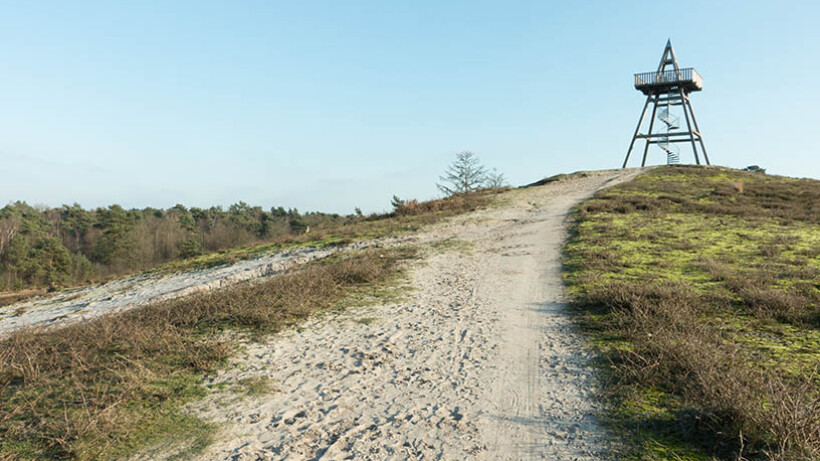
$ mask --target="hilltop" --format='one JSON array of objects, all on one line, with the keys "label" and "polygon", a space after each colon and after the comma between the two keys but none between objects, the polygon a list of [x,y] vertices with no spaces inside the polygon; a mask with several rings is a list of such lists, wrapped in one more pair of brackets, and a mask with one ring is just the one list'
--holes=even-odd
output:
[{"label": "hilltop", "polygon": [[623,455],[632,459],[781,459],[816,459],[820,454],[820,210],[820,181],[772,176],[717,167],[671,166],[653,169],[630,182],[599,193],[580,207],[565,251],[565,277],[576,304],[575,315],[600,353],[610,406],[608,416],[612,428],[634,443]]},{"label": "hilltop", "polygon": [[[0,308],[8,336],[0,344],[0,458],[257,459],[437,457],[496,460],[539,456],[555,459],[814,459],[818,453],[820,341],[820,183],[716,167],[667,166],[641,170],[617,170],[556,175],[524,188],[486,191],[434,202],[404,202],[389,216],[346,218],[309,234],[288,232],[282,239],[171,262],[159,269],[97,286],[59,292],[50,298]],[[37,322],[53,326],[44,330],[20,328]]]}]

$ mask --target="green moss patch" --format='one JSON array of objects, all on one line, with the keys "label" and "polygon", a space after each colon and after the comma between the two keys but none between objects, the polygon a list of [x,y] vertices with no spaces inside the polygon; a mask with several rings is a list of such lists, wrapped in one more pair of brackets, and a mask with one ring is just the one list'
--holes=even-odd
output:
[{"label": "green moss patch", "polygon": [[578,207],[564,257],[565,281],[575,302],[574,317],[599,352],[609,410],[605,419],[627,442],[630,459],[737,459],[739,452],[747,459],[812,459],[820,454],[820,243],[820,183],[712,167],[672,166],[656,168],[628,183],[599,193]]}]

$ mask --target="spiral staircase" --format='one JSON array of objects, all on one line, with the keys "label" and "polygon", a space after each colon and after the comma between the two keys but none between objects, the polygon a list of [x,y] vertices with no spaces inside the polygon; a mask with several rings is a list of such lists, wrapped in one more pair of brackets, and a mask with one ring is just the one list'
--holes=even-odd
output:
[{"label": "spiral staircase", "polygon": [[[670,110],[670,106],[666,105],[659,110],[656,118],[666,126],[667,134],[678,129],[679,129],[679,117],[674,115]],[[677,164],[680,162],[679,147],[675,144],[669,142],[669,135],[658,139],[657,145],[667,153],[667,164]]]}]

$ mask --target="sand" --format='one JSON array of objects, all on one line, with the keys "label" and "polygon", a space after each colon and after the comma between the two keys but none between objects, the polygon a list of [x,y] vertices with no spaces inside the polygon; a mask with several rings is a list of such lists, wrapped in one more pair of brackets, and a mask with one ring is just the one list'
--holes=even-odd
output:
[{"label": "sand", "polygon": [[[609,439],[596,420],[596,383],[589,364],[589,354],[567,315],[560,272],[560,250],[566,234],[566,218],[572,207],[601,188],[633,178],[639,170],[599,171],[532,188],[515,190],[504,195],[500,205],[458,217],[430,228],[416,239],[426,247],[425,257],[410,267],[408,284],[412,286],[402,301],[348,310],[342,314],[317,318],[295,329],[259,342],[247,342],[230,367],[209,378],[210,385],[225,388],[190,406],[188,410],[219,425],[212,444],[199,458],[204,460],[311,459],[383,459],[590,460],[603,458]],[[273,391],[249,396],[235,391],[250,378],[273,383]]]}]

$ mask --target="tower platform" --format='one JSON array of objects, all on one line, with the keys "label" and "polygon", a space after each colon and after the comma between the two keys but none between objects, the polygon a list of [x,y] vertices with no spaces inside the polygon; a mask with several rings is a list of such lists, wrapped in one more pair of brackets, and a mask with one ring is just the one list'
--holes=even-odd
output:
[{"label": "tower platform", "polygon": [[648,72],[635,74],[634,79],[634,86],[645,95],[664,93],[668,93],[676,89],[681,87],[686,93],[703,90],[703,81],[701,77],[694,68],[685,68],[681,69],[659,72]]}]

